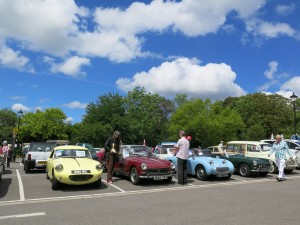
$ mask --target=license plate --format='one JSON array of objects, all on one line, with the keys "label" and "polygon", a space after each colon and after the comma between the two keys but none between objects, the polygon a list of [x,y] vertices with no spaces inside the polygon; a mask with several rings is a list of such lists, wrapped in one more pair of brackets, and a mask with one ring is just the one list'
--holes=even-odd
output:
[{"label": "license plate", "polygon": [[224,174],[217,174],[217,177],[228,177],[228,174],[226,173]]},{"label": "license plate", "polygon": [[167,176],[154,176],[154,180],[158,180],[167,179],[169,177]]},{"label": "license plate", "polygon": [[37,163],[40,165],[46,165],[48,163],[46,162],[41,161]]},{"label": "license plate", "polygon": [[73,170],[72,173],[75,174],[80,174],[87,173],[87,170]]}]

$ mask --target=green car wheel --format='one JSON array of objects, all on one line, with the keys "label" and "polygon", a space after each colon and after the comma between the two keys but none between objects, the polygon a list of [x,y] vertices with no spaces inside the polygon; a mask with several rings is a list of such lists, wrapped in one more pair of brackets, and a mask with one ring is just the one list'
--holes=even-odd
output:
[{"label": "green car wheel", "polygon": [[239,167],[239,174],[244,177],[246,177],[250,175],[250,170],[248,165],[243,163],[243,165],[242,163]]}]

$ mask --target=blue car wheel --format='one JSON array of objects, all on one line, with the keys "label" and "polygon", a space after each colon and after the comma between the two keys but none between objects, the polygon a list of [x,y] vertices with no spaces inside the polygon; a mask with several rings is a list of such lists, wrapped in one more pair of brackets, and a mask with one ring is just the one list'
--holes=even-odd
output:
[{"label": "blue car wheel", "polygon": [[198,165],[195,170],[196,177],[200,180],[204,180],[203,181],[207,180],[207,174],[205,169],[202,165]]}]

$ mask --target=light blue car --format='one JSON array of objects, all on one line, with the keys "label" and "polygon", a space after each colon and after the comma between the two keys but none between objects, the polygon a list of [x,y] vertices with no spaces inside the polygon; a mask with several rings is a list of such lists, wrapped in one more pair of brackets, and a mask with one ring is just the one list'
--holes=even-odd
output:
[{"label": "light blue car", "polygon": [[[207,180],[208,177],[212,175],[219,177],[227,178],[229,179],[234,172],[234,165],[229,161],[225,159],[214,158],[207,156],[198,154],[198,151],[190,151],[190,154],[187,163],[187,173],[190,175],[194,175],[200,180]],[[164,159],[170,161],[175,164],[177,169],[177,160],[176,156],[170,156]]]}]

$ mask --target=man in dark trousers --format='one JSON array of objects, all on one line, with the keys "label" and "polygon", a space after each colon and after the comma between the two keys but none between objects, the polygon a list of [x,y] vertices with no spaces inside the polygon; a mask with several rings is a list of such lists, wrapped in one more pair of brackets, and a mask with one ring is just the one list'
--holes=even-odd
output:
[{"label": "man in dark trousers", "polygon": [[183,184],[181,185],[187,184],[187,161],[189,154],[190,143],[189,142],[186,137],[185,131],[181,130],[179,132],[179,136],[180,138],[175,146],[177,146],[175,148],[177,160],[177,170],[178,180],[178,184]]},{"label": "man in dark trousers", "polygon": [[120,152],[121,138],[120,133],[119,131],[115,131],[112,136],[113,137],[109,137],[104,146],[105,150],[105,154],[107,171],[107,183],[112,184],[112,175],[114,168],[115,164],[118,160],[119,150]]}]

